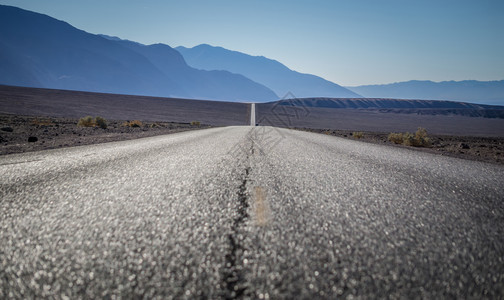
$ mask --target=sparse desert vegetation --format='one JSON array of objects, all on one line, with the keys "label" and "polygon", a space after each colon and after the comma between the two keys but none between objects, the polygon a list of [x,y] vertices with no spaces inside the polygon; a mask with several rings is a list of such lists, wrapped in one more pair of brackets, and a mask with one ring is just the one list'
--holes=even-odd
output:
[{"label": "sparse desert vegetation", "polygon": [[143,126],[143,123],[141,121],[137,120],[133,120],[131,121],[127,121],[123,123],[123,126],[127,127],[138,128]]},{"label": "sparse desert vegetation", "polygon": [[192,121],[191,124],[193,126],[199,126],[202,124],[198,121]]},{"label": "sparse desert vegetation", "polygon": [[103,118],[99,116],[98,116],[94,118],[91,116],[85,116],[87,117],[80,118],[77,124],[80,127],[99,127],[103,129],[106,129],[108,125],[107,126],[107,121]]},{"label": "sparse desert vegetation", "polygon": [[402,133],[391,133],[387,136],[389,141],[395,144],[402,144],[407,146],[420,147],[428,147],[432,144],[427,134],[426,129],[419,127],[417,131],[413,134],[408,132]]},{"label": "sparse desert vegetation", "polygon": [[361,139],[364,135],[364,133],[362,132],[354,132],[353,131],[352,136],[357,139]]},{"label": "sparse desert vegetation", "polygon": [[46,119],[42,119],[36,118],[29,123],[34,126],[53,126],[56,124],[50,120]]},{"label": "sparse desert vegetation", "polygon": [[94,120],[92,116],[85,116],[87,117],[80,118],[77,124],[78,126],[83,127],[91,127],[95,126]]},{"label": "sparse desert vegetation", "polygon": [[98,115],[95,119],[95,122],[97,126],[103,129],[106,129],[108,127],[107,122],[105,119],[99,116]]},{"label": "sparse desert vegetation", "polygon": [[[80,118],[38,117],[0,114],[0,155],[6,154],[57,148],[92,144],[106,142],[118,141],[151,136],[205,128],[211,127],[207,125],[202,125],[197,127],[193,126],[189,123],[167,122],[163,121],[141,123],[140,121],[106,120],[104,118],[88,116]],[[143,126],[133,128],[124,126],[125,122],[134,126]]]},{"label": "sparse desert vegetation", "polygon": [[[483,161],[493,163],[504,164],[504,137],[490,137],[464,136],[429,134],[427,137],[427,131],[421,130],[416,133],[407,135],[403,133],[392,133],[364,131],[363,136],[360,140],[366,142],[385,145],[393,145],[397,147],[405,147],[419,151],[473,160]],[[292,129],[319,133],[344,138],[353,138],[354,131],[345,130],[325,129],[296,128]],[[430,146],[418,147],[411,147],[407,145],[412,140],[416,139]],[[407,140],[406,144],[404,144],[404,139],[405,135]]]},{"label": "sparse desert vegetation", "polygon": [[393,143],[396,144],[402,144],[404,139],[403,137],[403,133],[390,133],[388,136],[388,140]]}]

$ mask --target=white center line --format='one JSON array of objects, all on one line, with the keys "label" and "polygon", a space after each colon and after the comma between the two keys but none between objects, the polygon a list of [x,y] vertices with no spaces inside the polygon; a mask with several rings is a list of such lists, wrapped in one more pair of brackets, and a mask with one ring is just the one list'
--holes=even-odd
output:
[{"label": "white center line", "polygon": [[256,122],[255,107],[255,103],[251,103],[251,107],[250,122],[250,126],[255,126]]}]

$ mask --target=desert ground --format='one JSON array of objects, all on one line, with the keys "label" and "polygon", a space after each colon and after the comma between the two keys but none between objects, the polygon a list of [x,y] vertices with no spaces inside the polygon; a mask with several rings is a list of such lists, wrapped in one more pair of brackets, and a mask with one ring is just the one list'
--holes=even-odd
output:
[{"label": "desert ground", "polygon": [[[358,140],[371,143],[380,144],[386,144],[390,146],[397,147],[407,148],[413,151],[420,151],[460,158],[504,165],[504,137],[498,137],[464,136],[428,134],[430,145],[426,147],[415,147],[392,143],[388,138],[389,133],[368,131],[354,131],[342,130],[322,129],[300,128],[294,128],[300,130]],[[414,134],[415,130],[410,132]]]},{"label": "desert ground", "polygon": [[450,114],[445,115],[443,110],[435,110],[431,109],[425,110],[419,109],[413,110],[407,113],[402,110],[391,110],[371,109],[346,109],[311,107],[299,107],[285,106],[267,103],[257,105],[256,110],[258,115],[257,120],[260,125],[269,125],[281,127],[288,127],[343,130],[352,131],[385,132],[415,132],[419,126],[425,128],[431,134],[448,135],[457,136],[504,137],[504,118],[496,118],[472,117],[467,116]]},{"label": "desert ground", "polygon": [[[416,151],[422,151],[461,158],[499,164],[504,164],[504,119],[496,118],[472,117],[461,115],[444,114],[447,111],[437,110],[413,110],[406,112],[402,110],[387,110],[359,109],[342,109],[311,107],[302,107],[282,106],[269,103],[257,105],[258,124],[284,127],[358,140],[366,142],[385,144],[396,147],[404,147]],[[388,134],[393,133],[415,133],[419,127],[426,129],[431,144],[427,147],[414,147],[395,144],[388,140]],[[353,135],[357,132],[361,133],[358,138]]]},{"label": "desert ground", "polygon": [[62,90],[31,88],[6,86],[0,85],[0,114],[19,115],[41,117],[45,116],[69,118],[80,118],[87,115],[100,116],[108,120],[131,120],[189,123],[193,121],[217,126],[238,125],[249,125],[248,105],[243,103],[166,98],[85,92]]},{"label": "desert ground", "polygon": [[138,124],[133,127],[129,126],[131,120],[107,120],[107,128],[105,129],[96,126],[88,127],[78,126],[79,119],[73,118],[49,117],[42,117],[11,115],[0,115],[0,155],[58,148],[76,146],[132,139],[179,132],[198,129],[209,128],[212,126],[199,124],[168,122],[136,122],[131,124]]},{"label": "desert ground", "polygon": [[[5,86],[0,86],[0,155],[123,140],[219,126],[238,125],[248,125],[250,118],[250,104],[241,103],[163,98],[69,91]],[[461,158],[499,164],[504,164],[504,119],[461,116],[459,115],[421,114],[398,112],[382,112],[374,110],[318,108],[314,107],[305,108],[281,107],[270,104],[258,104],[256,107],[258,124],[290,128],[375,143],[387,144],[396,147],[406,147],[415,151],[424,151]],[[430,145],[426,147],[413,147],[394,144],[387,139],[390,132],[415,132],[419,126],[427,129]],[[88,115],[105,117],[108,124],[107,128],[78,126],[79,119]],[[141,124],[137,127],[127,126],[128,121],[139,120]],[[356,136],[355,132],[363,132]]]}]

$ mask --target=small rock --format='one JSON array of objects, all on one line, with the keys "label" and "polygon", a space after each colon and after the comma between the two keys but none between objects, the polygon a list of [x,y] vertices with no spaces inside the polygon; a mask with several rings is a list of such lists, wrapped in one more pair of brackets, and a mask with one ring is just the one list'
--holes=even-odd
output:
[{"label": "small rock", "polygon": [[470,149],[470,146],[469,145],[464,143],[460,143],[459,146],[460,148],[465,149]]},{"label": "small rock", "polygon": [[13,132],[13,128],[8,126],[6,127],[2,127],[0,130],[7,132]]},{"label": "small rock", "polygon": [[36,137],[31,136],[28,138],[28,142],[37,142],[38,140],[38,138]]}]

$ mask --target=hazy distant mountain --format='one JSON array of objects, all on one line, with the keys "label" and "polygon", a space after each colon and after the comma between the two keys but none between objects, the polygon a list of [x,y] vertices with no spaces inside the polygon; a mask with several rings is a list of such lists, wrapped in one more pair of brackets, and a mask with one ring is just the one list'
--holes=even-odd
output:
[{"label": "hazy distant mountain", "polygon": [[450,101],[430,100],[387,99],[377,98],[298,98],[296,99],[288,99],[262,104],[262,108],[271,106],[270,110],[277,111],[277,114],[286,114],[286,108],[293,109],[299,112],[293,115],[311,114],[312,108],[343,109],[347,110],[349,109],[367,111],[372,111],[382,113],[394,113],[424,115],[456,115],[472,117],[497,118],[504,119],[504,106],[488,105]]},{"label": "hazy distant mountain", "polygon": [[233,51],[218,47],[203,44],[192,48],[178,47],[174,48],[179,51],[184,57],[187,63],[192,67],[205,70],[226,70],[235,73],[241,74],[273,90],[278,96],[282,97],[290,92],[296,97],[362,97],[353,92],[334,83],[313,75],[304,74],[291,70],[277,61],[260,56],[252,56],[239,52]]},{"label": "hazy distant mountain", "polygon": [[134,51],[143,55],[170,79],[185,90],[190,92],[191,96],[198,99],[228,99],[240,101],[255,100],[253,101],[263,102],[279,98],[270,89],[239,74],[234,74],[227,71],[211,71],[199,70],[189,67],[180,53],[165,44],[156,44],[147,46],[139,43],[125,40],[121,40],[115,37],[109,37],[102,35],[102,36],[116,41],[124,47]]},{"label": "hazy distant mountain", "polygon": [[504,80],[498,81],[472,81],[446,81],[442,82],[422,81],[411,81],[388,84],[380,85],[366,85],[354,87],[346,87],[349,89],[365,97],[380,98],[422,99],[435,100],[444,100],[463,101],[483,104],[498,105],[504,105]]},{"label": "hazy distant mountain", "polygon": [[0,84],[127,94],[224,100],[272,101],[278,98],[273,91],[240,75],[223,72],[205,72],[189,67],[179,53],[166,45],[155,45],[147,46],[114,38],[106,38],[79,30],[66,23],[44,15],[9,6],[0,5]]}]

